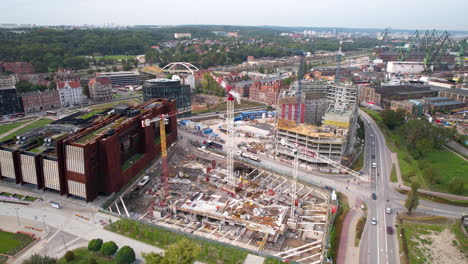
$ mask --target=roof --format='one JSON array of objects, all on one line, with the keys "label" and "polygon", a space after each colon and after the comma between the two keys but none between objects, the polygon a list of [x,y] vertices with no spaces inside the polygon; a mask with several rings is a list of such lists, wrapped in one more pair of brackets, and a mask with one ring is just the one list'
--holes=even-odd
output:
[{"label": "roof", "polygon": [[66,87],[65,86],[69,85],[72,88],[80,88],[81,86],[80,82],[78,81],[67,81],[63,82],[59,82],[57,83],[57,87],[58,89],[62,89]]},{"label": "roof", "polygon": [[462,89],[450,88],[452,89],[441,90],[441,92],[446,92],[454,94],[460,94],[458,95],[468,96],[468,90]]}]

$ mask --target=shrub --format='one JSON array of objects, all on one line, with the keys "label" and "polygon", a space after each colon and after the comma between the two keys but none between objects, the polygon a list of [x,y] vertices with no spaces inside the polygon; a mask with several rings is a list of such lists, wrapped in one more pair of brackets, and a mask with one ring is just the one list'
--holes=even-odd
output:
[{"label": "shrub", "polygon": [[101,239],[94,239],[90,241],[89,241],[88,245],[88,249],[89,251],[98,252],[101,248],[101,247],[103,244],[103,240]]},{"label": "shrub", "polygon": [[[37,254],[33,254],[31,257],[22,262],[22,264],[55,264],[57,263],[57,259],[46,256],[41,256]],[[0,262],[0,263],[4,263],[2,262]]]},{"label": "shrub", "polygon": [[67,262],[69,262],[73,260],[74,260],[75,256],[74,252],[72,251],[67,251],[64,257]]},{"label": "shrub", "polygon": [[117,264],[129,264],[134,262],[136,258],[135,259],[135,254],[134,250],[130,247],[129,246],[125,246],[121,248],[117,253],[115,260]]},{"label": "shrub", "polygon": [[459,177],[455,177],[451,179],[448,184],[448,189],[450,193],[459,194],[463,193],[464,189],[464,184],[463,180]]},{"label": "shrub", "polygon": [[90,264],[97,264],[97,262],[95,258],[91,257],[89,258],[87,263]]},{"label": "shrub", "polygon": [[100,253],[107,256],[111,256],[115,254],[117,251],[118,247],[115,242],[111,241],[109,241],[105,243],[101,246]]}]

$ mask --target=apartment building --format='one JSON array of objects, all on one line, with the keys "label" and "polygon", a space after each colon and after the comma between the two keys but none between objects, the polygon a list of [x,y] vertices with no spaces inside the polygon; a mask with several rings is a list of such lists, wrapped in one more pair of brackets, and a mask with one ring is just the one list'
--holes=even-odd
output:
[{"label": "apartment building", "polygon": [[83,90],[81,85],[79,81],[66,81],[62,82],[58,82],[57,85],[57,89],[59,93],[60,97],[60,101],[62,106],[65,107],[82,104],[84,100]]},{"label": "apartment building", "polygon": [[89,89],[89,93],[91,100],[96,101],[104,101],[112,99],[112,89],[111,80],[108,78],[94,78],[89,81],[88,85]]},{"label": "apartment building", "polygon": [[19,95],[19,99],[22,105],[23,112],[29,113],[49,110],[61,107],[60,95],[58,90],[47,90],[45,91],[39,91],[24,93]]}]

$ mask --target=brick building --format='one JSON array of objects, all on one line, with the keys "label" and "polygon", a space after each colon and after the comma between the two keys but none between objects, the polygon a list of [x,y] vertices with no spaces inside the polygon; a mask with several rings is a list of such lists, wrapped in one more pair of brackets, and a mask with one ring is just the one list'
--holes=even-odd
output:
[{"label": "brick building", "polygon": [[441,90],[439,92],[439,96],[444,97],[450,98],[453,100],[467,103],[468,101],[468,90],[451,88],[453,89]]},{"label": "brick building", "polygon": [[22,106],[23,111],[27,113],[43,111],[49,110],[61,107],[60,96],[58,90],[48,90],[44,91],[39,91],[24,93],[19,95]]},{"label": "brick building", "polygon": [[277,103],[276,101],[279,95],[281,90],[289,88],[285,84],[284,86],[282,79],[274,78],[264,79],[258,80],[251,84],[249,88],[249,99],[263,102],[268,104],[273,105]]},{"label": "brick building", "polygon": [[29,74],[34,73],[34,68],[32,64],[28,62],[0,62],[0,64],[3,69],[3,71],[18,74]]},{"label": "brick building", "polygon": [[425,97],[430,97],[437,96],[437,91],[431,90],[430,86],[422,85],[394,85],[390,86],[366,87],[361,87],[359,95],[359,102],[370,102],[378,105],[391,106],[391,100],[400,100],[417,99]]},{"label": "brick building", "polygon": [[90,98],[94,101],[104,101],[112,99],[112,87],[111,80],[108,78],[94,78],[89,81],[88,86],[89,84],[89,92]]}]

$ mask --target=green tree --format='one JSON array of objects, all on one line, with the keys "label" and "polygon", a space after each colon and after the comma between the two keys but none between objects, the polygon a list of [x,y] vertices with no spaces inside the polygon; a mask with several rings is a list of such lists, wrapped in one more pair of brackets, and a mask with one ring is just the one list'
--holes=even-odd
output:
[{"label": "green tree", "polygon": [[51,81],[47,87],[47,89],[52,90],[56,89],[56,83],[52,81],[52,83]]},{"label": "green tree", "polygon": [[67,262],[70,262],[74,260],[75,259],[75,255],[73,251],[67,251],[64,256],[64,257]]},{"label": "green tree", "polygon": [[134,250],[130,247],[129,246],[125,246],[121,248],[120,248],[116,255],[115,260],[117,264],[129,264],[134,262],[135,260],[136,259]]},{"label": "green tree", "polygon": [[451,179],[448,184],[448,189],[450,193],[458,194],[462,194],[464,190],[464,183],[461,177],[455,177]]},{"label": "green tree", "polygon": [[89,251],[98,252],[101,248],[101,247],[103,244],[103,240],[101,239],[94,239],[90,241],[89,241],[88,245],[88,249]]},{"label": "green tree", "polygon": [[22,262],[22,264],[56,264],[58,259],[50,257],[46,256],[41,256],[37,254],[33,254],[32,256]]},{"label": "green tree", "polygon": [[111,256],[115,254],[117,252],[118,248],[118,247],[115,242],[111,241],[107,241],[109,242],[105,242],[100,249],[100,253],[107,256]]},{"label": "green tree", "polygon": [[409,215],[410,213],[410,216],[415,209],[416,209],[419,204],[419,200],[418,193],[419,184],[415,183],[414,182],[411,186],[411,189],[409,193],[405,202],[405,206],[407,209]]},{"label": "green tree", "polygon": [[382,111],[380,114],[382,118],[383,123],[390,129],[392,130],[400,126],[404,123],[405,117],[406,116],[405,112],[399,109],[396,111],[390,110],[389,109]]},{"label": "green tree", "polygon": [[83,93],[86,97],[90,97],[89,85],[88,84],[84,84],[83,87]]},{"label": "green tree", "polygon": [[48,89],[48,87],[46,85],[42,84],[35,84],[31,86],[31,90],[34,91],[44,91]]},{"label": "green tree", "polygon": [[270,105],[269,104],[266,108],[266,111],[272,111],[275,109]]},{"label": "green tree", "polygon": [[200,247],[192,241],[186,239],[182,239],[170,245],[167,249],[163,254],[150,253],[143,256],[147,264],[193,264],[200,253]]},{"label": "green tree", "polygon": [[24,93],[32,91],[31,87],[32,87],[33,84],[28,81],[22,80],[18,82],[17,82],[15,86],[18,93]]},{"label": "green tree", "polygon": [[264,72],[265,74],[265,70],[263,66],[261,66],[258,68],[258,72],[263,74]]},{"label": "green tree", "polygon": [[123,71],[129,71],[133,69],[133,67],[129,64],[124,64],[122,68]]}]

